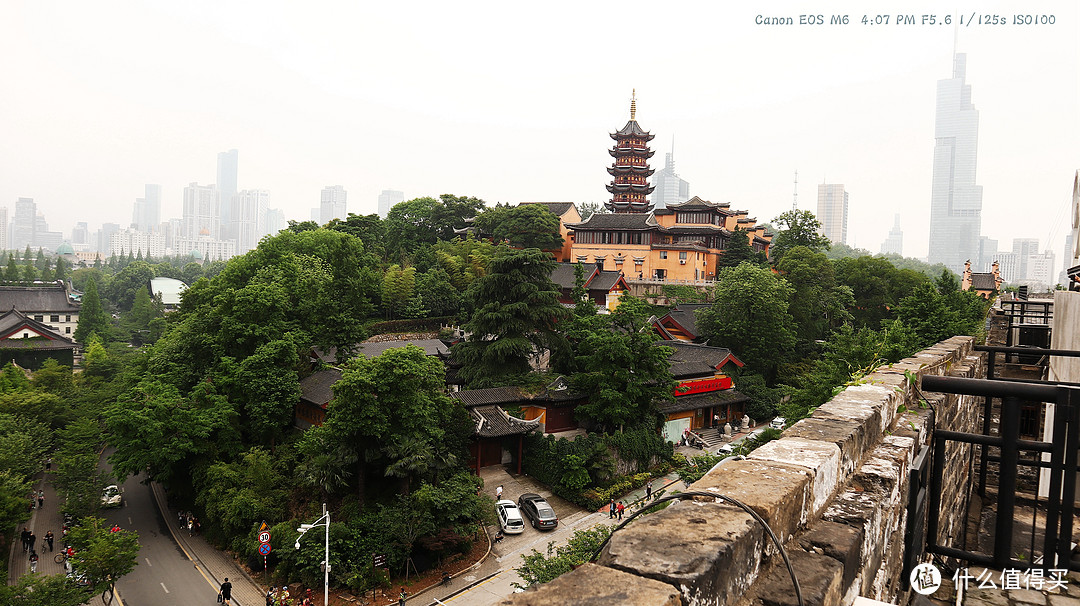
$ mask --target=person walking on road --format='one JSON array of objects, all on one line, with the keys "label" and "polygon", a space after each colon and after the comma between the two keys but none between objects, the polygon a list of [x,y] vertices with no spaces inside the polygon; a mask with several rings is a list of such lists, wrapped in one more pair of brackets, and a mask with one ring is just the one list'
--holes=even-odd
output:
[{"label": "person walking on road", "polygon": [[21,540],[22,546],[24,553],[29,551],[28,547],[31,533],[27,527],[25,527],[21,533]]},{"label": "person walking on road", "polygon": [[43,506],[44,498],[44,494],[43,490],[39,490],[37,498],[38,507],[40,510]]},{"label": "person walking on road", "polygon": [[[54,548],[54,536],[53,531],[49,530],[44,537],[44,541],[48,546],[49,552],[53,552]],[[43,545],[43,552],[44,550],[44,543]]]},{"label": "person walking on road", "polygon": [[34,553],[37,537],[31,530],[30,532],[28,542],[29,551]]},{"label": "person walking on road", "polygon": [[[398,603],[399,606],[405,606],[407,597],[407,592],[403,586],[400,591]],[[501,490],[501,485],[500,488]]]},{"label": "person walking on road", "polygon": [[646,500],[650,500],[651,499],[652,489],[652,481],[651,479],[647,482],[646,487]]},{"label": "person walking on road", "polygon": [[502,499],[503,491],[503,487],[504,486],[500,485],[496,488],[496,500],[500,500]]},{"label": "person walking on road", "polygon": [[221,585],[219,589],[219,594],[221,598],[221,602],[226,605],[231,604],[231,595],[232,585],[228,578],[226,577]]},{"label": "person walking on road", "polygon": [[622,501],[619,501],[617,507],[617,512],[618,518],[619,520],[624,519],[623,518],[625,507]]},{"label": "person walking on road", "polygon": [[616,503],[614,498],[612,497],[609,503],[609,519],[614,519],[616,514]]},{"label": "person walking on road", "polygon": [[29,558],[30,568],[31,573],[36,573],[36,570],[39,557],[36,551],[31,551]]}]

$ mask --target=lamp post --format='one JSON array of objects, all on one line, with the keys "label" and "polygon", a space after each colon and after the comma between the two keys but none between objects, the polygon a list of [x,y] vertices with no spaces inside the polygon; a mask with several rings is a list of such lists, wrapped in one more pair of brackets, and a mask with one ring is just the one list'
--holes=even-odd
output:
[{"label": "lamp post", "polygon": [[[302,537],[307,531],[320,525],[325,527],[325,537],[324,582],[324,606],[328,606],[329,576],[330,569],[329,554],[329,536],[330,514],[323,503],[324,514],[315,523],[309,524],[301,524],[297,530]],[[294,547],[297,551],[300,547],[300,537],[297,537]]]}]

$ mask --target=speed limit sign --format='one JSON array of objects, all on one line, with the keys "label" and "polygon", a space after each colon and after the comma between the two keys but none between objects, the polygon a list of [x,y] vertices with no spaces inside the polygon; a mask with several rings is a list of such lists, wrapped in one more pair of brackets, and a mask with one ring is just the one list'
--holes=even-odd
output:
[{"label": "speed limit sign", "polygon": [[263,531],[259,533],[259,543],[269,543],[271,539],[271,534],[267,531]]}]

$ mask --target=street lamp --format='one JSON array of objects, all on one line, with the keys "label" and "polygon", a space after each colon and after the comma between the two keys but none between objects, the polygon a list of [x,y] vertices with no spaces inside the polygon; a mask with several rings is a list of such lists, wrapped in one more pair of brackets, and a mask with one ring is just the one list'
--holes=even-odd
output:
[{"label": "street lamp", "polygon": [[[324,605],[328,605],[329,577],[330,568],[329,555],[329,536],[330,514],[323,503],[324,514],[315,523],[309,524],[301,524],[297,531],[302,536],[309,530],[318,526],[325,526],[325,543],[324,578]],[[300,537],[297,537],[294,547],[297,551],[300,547]]]}]

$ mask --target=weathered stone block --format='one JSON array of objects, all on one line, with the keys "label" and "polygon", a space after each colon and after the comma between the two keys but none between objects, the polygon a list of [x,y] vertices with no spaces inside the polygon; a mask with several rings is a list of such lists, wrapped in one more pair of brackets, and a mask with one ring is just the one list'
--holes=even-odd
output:
[{"label": "weathered stone block", "polygon": [[[843,566],[837,561],[827,556],[796,550],[789,550],[788,554],[800,586],[805,606],[838,606],[841,602],[842,590],[841,585]],[[754,587],[749,597],[749,603],[767,606],[798,606],[799,602],[788,570],[781,558],[774,558],[775,562]]]},{"label": "weathered stone block", "polygon": [[[810,475],[806,468],[765,461],[744,460],[729,462],[712,472],[707,474],[689,487],[690,491],[703,491],[721,494],[737,500],[748,506],[764,519],[782,541],[786,541],[807,519],[810,503]],[[767,540],[766,551],[772,551],[772,542]]]},{"label": "weathered stone block", "polygon": [[756,450],[747,458],[751,460],[772,461],[808,468],[812,479],[811,488],[812,492],[811,515],[815,515],[823,509],[836,491],[840,480],[840,449],[833,443],[785,437],[766,444]]},{"label": "weathered stone block", "polygon": [[594,564],[586,564],[581,567],[544,584],[499,602],[500,606],[563,606],[570,604],[585,606],[611,606],[616,605],[643,606],[682,606],[678,590],[673,586]]},{"label": "weathered stone block", "polygon": [[841,563],[843,567],[841,589],[846,592],[858,573],[861,559],[862,531],[849,525],[821,520],[808,530],[797,537],[795,542],[806,551],[810,551],[831,557]]},{"label": "weathered stone block", "polygon": [[858,466],[868,445],[875,444],[880,437],[880,432],[867,436],[867,425],[854,420],[837,418],[830,415],[815,416],[801,420],[785,431],[783,435],[789,438],[798,438],[835,443],[840,450],[840,465],[841,477],[845,478],[851,475]]},{"label": "weathered stone block", "polygon": [[682,501],[654,514],[646,516],[613,535],[599,558],[600,564],[676,586],[680,590],[684,603],[706,606],[731,604],[744,593],[757,576],[762,556],[763,531],[760,525],[741,509],[731,505],[693,501]]}]

